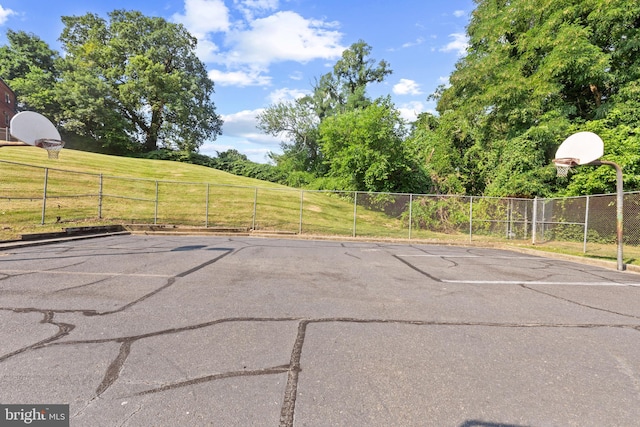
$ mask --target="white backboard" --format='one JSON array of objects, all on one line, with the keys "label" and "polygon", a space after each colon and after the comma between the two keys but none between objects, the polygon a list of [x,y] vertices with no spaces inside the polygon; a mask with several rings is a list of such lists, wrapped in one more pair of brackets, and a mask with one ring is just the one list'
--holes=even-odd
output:
[{"label": "white backboard", "polygon": [[604,153],[604,144],[602,140],[597,134],[590,132],[579,132],[570,136],[561,144],[556,153],[555,159],[572,158],[576,159],[579,165],[587,164],[599,159]]},{"label": "white backboard", "polygon": [[45,117],[38,113],[29,111],[24,111],[17,114],[11,119],[10,126],[10,132],[13,137],[25,143],[32,145],[37,145],[37,141],[41,139],[47,139],[60,140],[61,138],[59,133],[55,126]]}]

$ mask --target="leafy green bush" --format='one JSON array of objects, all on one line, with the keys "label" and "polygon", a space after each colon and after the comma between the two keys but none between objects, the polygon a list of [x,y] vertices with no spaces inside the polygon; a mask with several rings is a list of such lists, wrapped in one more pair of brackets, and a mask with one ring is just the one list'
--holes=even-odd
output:
[{"label": "leafy green bush", "polygon": [[[446,233],[458,231],[460,227],[468,224],[469,219],[468,214],[468,205],[462,198],[452,197],[435,198],[433,197],[423,197],[413,201],[411,216],[412,226],[416,228]],[[402,219],[408,224],[409,218],[408,208],[402,215]]]}]

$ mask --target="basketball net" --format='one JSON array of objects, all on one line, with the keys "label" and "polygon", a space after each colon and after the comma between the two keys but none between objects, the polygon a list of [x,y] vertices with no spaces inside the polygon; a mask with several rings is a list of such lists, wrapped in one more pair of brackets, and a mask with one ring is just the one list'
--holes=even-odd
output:
[{"label": "basketball net", "polygon": [[553,163],[555,164],[558,177],[567,177],[568,173],[572,166],[578,165],[578,159],[572,158],[559,158],[557,159],[553,159]]},{"label": "basketball net", "polygon": [[51,159],[58,159],[59,153],[64,146],[64,141],[52,139],[48,139],[44,138],[36,141],[36,146],[40,147],[47,150],[48,158]]}]

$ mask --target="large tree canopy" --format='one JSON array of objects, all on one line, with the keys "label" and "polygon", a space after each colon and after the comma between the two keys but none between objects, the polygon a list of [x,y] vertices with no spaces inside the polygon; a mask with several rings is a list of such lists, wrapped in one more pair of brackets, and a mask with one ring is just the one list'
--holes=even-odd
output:
[{"label": "large tree canopy", "polygon": [[221,133],[222,121],[216,113],[211,97],[214,87],[203,64],[195,55],[196,41],[182,25],[170,23],[161,18],[147,17],[138,12],[118,10],[109,13],[109,22],[94,14],[61,17],[65,27],[60,38],[66,53],[58,91],[63,110],[61,122],[67,130],[89,135],[103,144],[129,145],[130,149],[150,151],[163,147],[195,152],[206,139],[213,139]]},{"label": "large tree canopy", "polygon": [[[549,164],[557,145],[572,132],[583,129],[591,122],[606,119],[618,106],[628,86],[637,86],[640,75],[640,3],[619,0],[476,0],[477,6],[468,28],[469,44],[467,55],[459,61],[450,79],[451,86],[440,91],[437,108],[440,113],[438,135],[426,143],[425,152],[433,150],[435,144],[442,144],[457,154],[450,158],[459,164],[443,166],[443,171],[455,168],[460,171],[466,192],[477,194],[530,196],[557,191],[555,175]],[[626,108],[640,112],[638,102],[626,101]],[[587,168],[576,173],[589,173]]]}]

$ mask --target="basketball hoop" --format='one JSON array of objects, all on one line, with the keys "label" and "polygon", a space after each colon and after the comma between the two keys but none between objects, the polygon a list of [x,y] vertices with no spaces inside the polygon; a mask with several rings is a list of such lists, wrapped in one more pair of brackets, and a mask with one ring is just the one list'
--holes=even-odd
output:
[{"label": "basketball hoop", "polygon": [[575,158],[557,158],[552,160],[556,167],[558,177],[567,177],[570,168],[579,164],[579,160]]},{"label": "basketball hoop", "polygon": [[47,150],[48,158],[51,159],[58,159],[59,153],[64,146],[64,141],[59,140],[55,139],[42,138],[37,140],[35,145],[46,150]]}]

